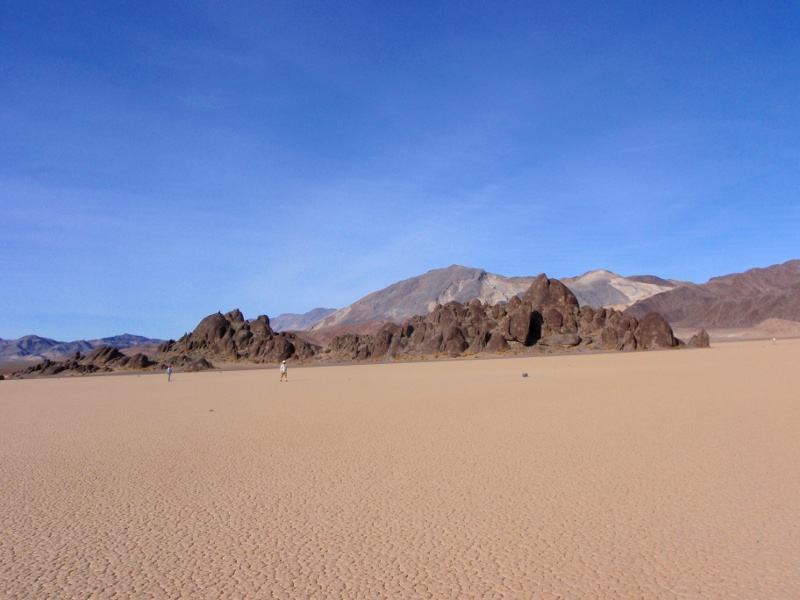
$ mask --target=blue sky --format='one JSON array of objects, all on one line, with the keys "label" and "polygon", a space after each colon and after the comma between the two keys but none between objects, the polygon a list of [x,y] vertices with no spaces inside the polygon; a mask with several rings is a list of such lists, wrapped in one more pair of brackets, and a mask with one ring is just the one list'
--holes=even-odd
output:
[{"label": "blue sky", "polygon": [[711,277],[800,258],[800,5],[796,2],[236,2],[6,2],[0,8],[0,337],[11,339],[32,333],[63,340],[100,338],[126,332],[162,338],[179,337],[211,312],[240,308],[248,318],[346,305],[391,283],[454,263],[505,275],[575,276],[596,268],[702,282]]}]

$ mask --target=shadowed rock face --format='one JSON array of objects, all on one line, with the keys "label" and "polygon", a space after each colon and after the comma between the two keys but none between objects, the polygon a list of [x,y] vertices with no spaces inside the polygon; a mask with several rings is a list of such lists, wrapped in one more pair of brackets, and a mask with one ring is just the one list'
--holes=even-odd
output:
[{"label": "shadowed rock face", "polygon": [[86,362],[88,362],[100,366],[120,361],[126,358],[117,348],[113,347],[104,346],[96,349],[89,353],[86,357]]},{"label": "shadowed rock face", "polygon": [[314,356],[319,348],[290,333],[275,333],[270,326],[269,317],[262,315],[252,321],[246,321],[239,309],[223,314],[217,313],[204,318],[192,333],[186,335],[176,342],[171,340],[158,348],[158,358],[167,364],[176,364],[175,359],[183,355],[196,358],[206,358],[227,361],[278,362],[294,358],[301,359],[308,359]]},{"label": "shadowed rock face", "polygon": [[182,369],[186,372],[196,372],[208,370],[213,368],[212,364],[204,358],[200,358],[190,362]]},{"label": "shadowed rock face", "polygon": [[640,320],[607,308],[594,309],[589,306],[580,307],[574,294],[561,281],[550,279],[543,274],[538,276],[521,298],[515,296],[506,304],[489,305],[476,300],[465,305],[454,301],[438,306],[428,315],[414,317],[402,325],[387,325],[374,335],[339,335],[331,342],[330,351],[352,359],[383,358],[414,354],[459,356],[467,352],[494,352],[537,345],[552,348],[569,348],[578,347],[607,350],[632,350],[676,347],[677,343],[669,324],[657,313],[648,314]]},{"label": "shadowed rock face", "polygon": [[710,347],[710,336],[705,330],[701,330],[701,331],[694,335],[689,341],[686,345],[686,347],[691,348],[706,348]]}]

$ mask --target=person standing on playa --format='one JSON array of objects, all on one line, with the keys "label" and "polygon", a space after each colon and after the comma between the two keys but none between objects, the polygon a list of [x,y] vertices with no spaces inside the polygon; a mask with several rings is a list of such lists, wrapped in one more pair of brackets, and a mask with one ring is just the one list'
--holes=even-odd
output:
[{"label": "person standing on playa", "polygon": [[170,366],[168,366],[166,370],[168,377],[168,382],[171,382],[171,375],[172,371]]},{"label": "person standing on playa", "polygon": [[281,382],[285,380],[288,382],[288,374],[286,362],[284,359],[281,363],[279,370],[280,370],[280,380]]}]

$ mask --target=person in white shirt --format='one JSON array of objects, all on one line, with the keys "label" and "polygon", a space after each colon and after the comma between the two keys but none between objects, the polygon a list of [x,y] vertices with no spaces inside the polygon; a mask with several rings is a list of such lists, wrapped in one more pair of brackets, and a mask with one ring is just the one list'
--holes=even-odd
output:
[{"label": "person in white shirt", "polygon": [[284,381],[284,380],[288,382],[288,375],[286,362],[285,360],[281,362],[280,369],[280,382]]}]

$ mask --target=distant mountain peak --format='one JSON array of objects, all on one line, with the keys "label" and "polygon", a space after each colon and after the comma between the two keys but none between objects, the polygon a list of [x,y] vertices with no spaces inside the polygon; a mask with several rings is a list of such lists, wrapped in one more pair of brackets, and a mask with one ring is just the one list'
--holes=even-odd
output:
[{"label": "distant mountain peak", "polygon": [[437,306],[453,301],[466,302],[476,299],[492,304],[507,301],[512,297],[525,291],[533,281],[534,277],[505,277],[489,273],[482,269],[453,264],[449,267],[429,270],[424,274],[403,280],[370,294],[348,306],[333,313],[313,326],[312,331],[328,327],[374,322],[391,322],[400,323],[413,316],[428,314]]},{"label": "distant mountain peak", "polygon": [[564,278],[560,280],[575,294],[581,305],[589,305],[597,308],[601,306],[612,308],[619,310],[627,307],[639,300],[658,294],[672,287],[641,281],[633,280],[604,269],[598,269],[573,278]]},{"label": "distant mountain peak", "polygon": [[274,318],[270,319],[270,324],[273,330],[277,332],[284,331],[302,331],[309,328],[332,313],[337,309],[327,308],[316,308],[303,314],[289,313],[282,314]]}]

